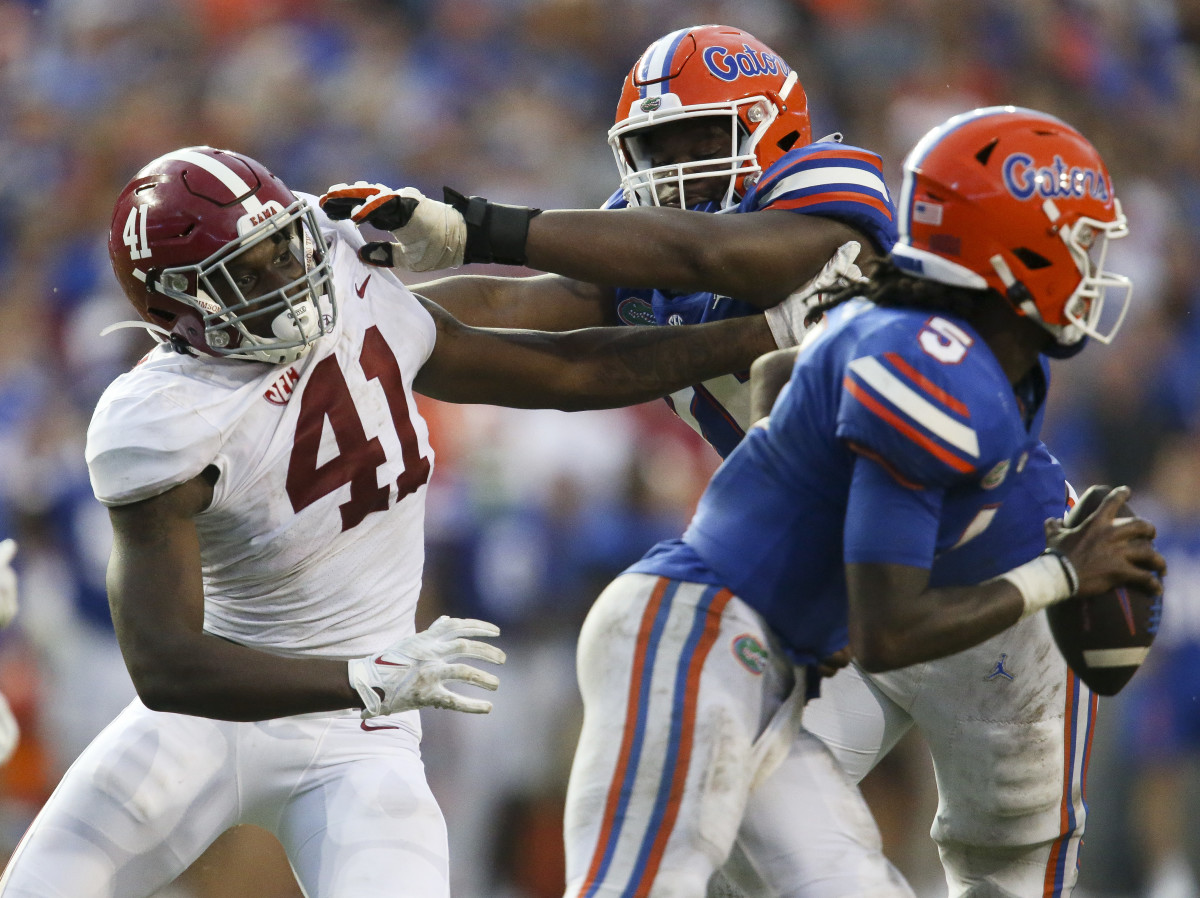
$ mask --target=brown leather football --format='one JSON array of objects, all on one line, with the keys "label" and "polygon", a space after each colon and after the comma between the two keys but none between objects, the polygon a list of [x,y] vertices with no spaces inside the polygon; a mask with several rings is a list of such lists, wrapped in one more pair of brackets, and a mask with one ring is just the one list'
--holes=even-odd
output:
[{"label": "brown leather football", "polygon": [[[1060,602],[1046,609],[1051,632],[1060,651],[1071,668],[1090,689],[1102,696],[1115,695],[1127,684],[1145,659],[1156,635],[1161,615],[1161,597],[1129,587],[1116,589],[1101,595]],[[1097,508],[1112,488],[1108,486],[1095,485],[1087,489],[1066,516],[1066,526],[1076,526]],[[1132,510],[1124,504],[1117,517],[1133,516]]]}]

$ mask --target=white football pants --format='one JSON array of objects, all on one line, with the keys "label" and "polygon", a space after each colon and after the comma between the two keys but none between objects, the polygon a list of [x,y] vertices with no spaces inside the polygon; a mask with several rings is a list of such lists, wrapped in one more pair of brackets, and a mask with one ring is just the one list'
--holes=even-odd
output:
[{"label": "white football pants", "polygon": [[[1095,695],[1069,671],[1054,643],[1043,613],[1024,620],[978,646],[950,657],[884,674],[868,675],[853,665],[822,683],[821,697],[805,706],[804,726],[826,743],[853,784],[857,784],[914,724],[929,744],[939,796],[938,808],[931,829],[946,875],[950,898],[1005,896],[1058,898],[1070,895],[1078,877],[1079,852],[1086,816],[1083,791],[1097,704]],[[811,850],[814,862],[829,850],[829,843],[847,844],[838,827],[850,827],[851,816],[836,815],[818,822],[807,816],[796,821],[799,841]],[[850,876],[841,888],[804,893],[820,898],[869,893],[865,883],[878,882],[882,872],[865,853],[860,864],[846,864],[843,869],[872,871],[858,887]],[[771,797],[780,802],[796,767],[822,763],[803,751],[788,758],[776,773]]]},{"label": "white football pants", "polygon": [[703,895],[709,877],[728,857],[756,779],[781,760],[798,728],[804,679],[776,647],[761,618],[739,599],[720,588],[639,574],[619,576],[598,598],[581,629],[577,663],[585,714],[566,799],[567,896],[646,896],[678,898]]},{"label": "white football pants", "polygon": [[356,713],[299,716],[258,722],[230,722],[152,711],[136,700],[98,736],[70,768],[18,848],[0,884],[3,898],[142,898],[177,878],[223,831],[238,823],[256,824],[278,835],[309,898],[383,898],[397,895],[444,898],[448,895],[447,838],[442,814],[426,782],[419,749],[419,720],[415,712],[362,722]]}]

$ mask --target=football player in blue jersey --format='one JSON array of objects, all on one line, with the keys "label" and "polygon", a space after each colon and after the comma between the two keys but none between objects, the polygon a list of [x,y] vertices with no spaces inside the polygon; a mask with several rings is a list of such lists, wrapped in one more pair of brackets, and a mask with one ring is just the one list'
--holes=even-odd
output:
[{"label": "football player in blue jersey", "polygon": [[[578,665],[586,717],[567,798],[568,895],[698,893],[735,844],[764,895],[890,893],[886,883],[855,882],[856,848],[835,845],[815,858],[805,853],[805,838],[845,812],[793,757],[813,747],[793,732],[815,666],[847,644],[863,670],[940,676],[933,667],[910,668],[993,639],[977,684],[960,668],[938,710],[895,707],[937,722],[945,739],[933,751],[949,762],[935,835],[940,838],[952,894],[1031,894],[1062,894],[1073,882],[1076,844],[1063,838],[1082,809],[1081,768],[1090,722],[1067,712],[1049,723],[996,697],[1001,726],[962,713],[993,701],[978,690],[1015,674],[1043,682],[1042,701],[1054,700],[1053,663],[1019,654],[1039,611],[1053,603],[1129,584],[1157,592],[1165,564],[1149,543],[1154,527],[1139,518],[1114,524],[1123,488],[1077,529],[1063,529],[1061,475],[1038,439],[1047,380],[1042,354],[1071,355],[1085,338],[1108,343],[1121,321],[1131,285],[1104,268],[1106,244],[1127,229],[1103,161],[1078,132],[1051,116],[1006,106],[958,116],[927,135],[906,160],[898,245],[867,285],[838,294],[767,418],[750,431],[714,476],[684,537],[659,544],[603,592],[582,628]],[[1066,728],[1067,793],[1059,770],[1016,759],[1015,742],[1064,744]],[[1008,801],[1037,850],[996,827]],[[997,806],[977,815],[970,795],[979,786]],[[1082,687],[1057,664],[1076,710]],[[922,705],[940,700],[917,690]]]},{"label": "football player in blue jersey", "polygon": [[[447,203],[437,202],[408,187],[397,191],[364,183],[334,186],[320,200],[327,214],[391,230],[397,243],[369,243],[362,251],[364,260],[414,271],[436,270],[476,261],[521,264],[553,274],[531,277],[456,276],[419,284],[418,291],[469,325],[562,330],[593,326],[689,324],[760,313],[764,308],[777,346],[794,346],[803,332],[804,304],[798,292],[830,263],[840,271],[889,250],[895,238],[893,207],[877,153],[841,144],[837,135],[813,143],[805,92],[794,71],[775,53],[746,31],[708,24],[674,31],[651,44],[626,77],[609,139],[621,176],[621,186],[601,210],[540,212],[447,193]],[[740,440],[749,424],[748,376],[742,371],[682,390],[669,399],[673,409],[724,455]]]},{"label": "football player in blue jersey", "polygon": [[[914,724],[926,739],[933,757],[939,802],[931,834],[938,844],[950,895],[1069,896],[1076,882],[1087,809],[1083,792],[1097,707],[1096,696],[1065,666],[1042,615],[1033,615],[974,647],[949,657],[886,673],[868,673],[857,663],[822,684],[822,695],[805,707],[804,730],[743,830],[743,840],[769,832],[795,805],[796,790],[808,784],[828,813],[820,822],[808,816],[792,820],[797,869],[813,872],[802,894],[823,898],[860,893],[899,896],[912,893],[892,875],[856,785]],[[877,274],[867,293],[886,302],[949,308],[970,300],[970,290],[992,289],[1057,337],[1044,351],[1061,357],[1077,353],[1087,335],[1107,343],[1121,323],[1130,286],[1104,270],[1105,238],[1123,236],[1123,221],[1103,167],[1054,145],[1065,135],[1083,141],[1061,122],[1023,110],[996,107],[955,118],[923,140],[907,160],[895,265]],[[939,548],[930,583],[974,583],[1034,558],[1042,544],[1041,519],[1063,515],[1063,472],[1041,445],[1027,455],[1020,485],[998,505],[981,507],[949,552]],[[896,357],[880,370],[900,377],[881,393],[862,389],[864,362],[852,362],[845,387],[882,415],[899,396],[911,409],[946,409],[944,402],[911,405],[912,397],[935,398],[924,381],[906,372]],[[778,352],[756,362],[754,414],[763,414],[791,371],[796,352]],[[1027,417],[1039,404],[1030,389],[1047,378],[1044,360],[1016,385],[1019,406]],[[1100,325],[1105,287],[1123,295],[1105,326]],[[735,854],[728,871],[752,882],[755,874]],[[1066,295],[1058,321],[1040,298]],[[1095,202],[1111,206],[1115,214],[1091,221]],[[1052,226],[1038,242],[1029,238],[1048,218]],[[1007,469],[979,481],[988,490]],[[820,863],[832,856],[844,861],[830,869]],[[854,303],[830,318],[853,314]],[[920,427],[904,438],[920,442]]]}]

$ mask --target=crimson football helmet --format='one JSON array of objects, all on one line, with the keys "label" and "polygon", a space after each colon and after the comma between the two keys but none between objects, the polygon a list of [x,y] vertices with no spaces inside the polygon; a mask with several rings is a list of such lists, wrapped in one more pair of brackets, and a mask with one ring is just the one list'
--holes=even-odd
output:
[{"label": "crimson football helmet", "polygon": [[[110,260],[121,286],[148,329],[159,339],[212,356],[243,358],[278,364],[290,363],[305,354],[315,340],[330,331],[337,317],[328,249],[311,208],[257,161],[237,153],[199,145],[171,152],[149,163],[127,184],[116,201],[109,236]],[[273,241],[283,253],[290,252],[303,270],[301,275],[267,293],[245,295],[230,268],[265,241]],[[271,336],[256,334],[269,329]]]},{"label": "crimson football helmet", "polygon": [[[730,182],[721,203],[722,209],[734,205],[765,169],[792,147],[812,142],[806,95],[795,73],[776,53],[745,31],[723,26],[705,25],[677,30],[652,43],[627,75],[608,140],[615,155],[626,200],[631,205],[677,205],[688,208],[684,189],[689,181],[727,175]],[[647,130],[662,124],[701,117],[726,119],[729,124],[729,150],[725,157],[654,166],[642,142]]]},{"label": "crimson football helmet", "polygon": [[892,252],[893,261],[906,272],[952,285],[976,289],[993,288],[1010,299],[1019,313],[1034,319],[1053,334],[1060,349],[1080,346],[1086,336],[1108,344],[1123,322],[1133,288],[1128,278],[1105,270],[1108,241],[1128,234],[1127,224],[1104,163],[1096,149],[1078,131],[1053,116],[1021,107],[986,107],[956,116],[927,133],[905,159],[898,219],[899,239]]}]

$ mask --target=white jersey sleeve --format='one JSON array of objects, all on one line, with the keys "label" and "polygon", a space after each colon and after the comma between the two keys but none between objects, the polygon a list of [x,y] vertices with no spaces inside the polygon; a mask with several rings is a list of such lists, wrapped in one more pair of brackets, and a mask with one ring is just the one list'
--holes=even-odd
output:
[{"label": "white jersey sleeve", "polygon": [[[211,378],[189,376],[188,368],[196,369],[196,361],[179,355],[164,347],[154,351],[139,367],[117,379],[101,397],[88,430],[86,456],[93,489],[98,500],[109,506],[123,505],[155,496],[191,479],[212,463],[222,444],[221,428],[205,415],[206,396],[210,403],[214,395]],[[228,368],[229,362],[215,364]]]},{"label": "white jersey sleeve", "polygon": [[434,453],[412,389],[414,379],[434,348],[437,327],[421,302],[396,279],[359,261],[353,243],[331,231],[333,283],[338,309],[334,329],[294,364],[274,366],[252,361],[188,356],[161,347],[111,385],[100,401],[89,432],[87,455],[96,494],[110,506],[153,496],[212,467],[218,472],[210,505],[194,518],[201,555],[206,631],[231,641],[280,654],[347,659],[382,649],[415,631],[413,617],[422,579],[425,486],[433,470]]}]

